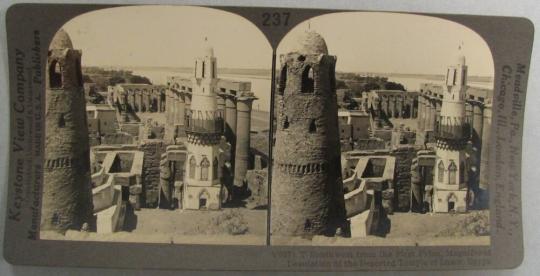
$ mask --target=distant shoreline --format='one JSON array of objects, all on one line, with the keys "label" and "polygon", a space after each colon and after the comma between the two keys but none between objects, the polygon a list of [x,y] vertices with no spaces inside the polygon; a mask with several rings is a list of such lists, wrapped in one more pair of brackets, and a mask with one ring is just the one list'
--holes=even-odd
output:
[{"label": "distant shoreline", "polygon": [[[87,67],[97,67],[107,69],[138,71],[169,71],[175,73],[191,73],[194,69],[191,67],[178,67],[156,66],[84,66]],[[350,72],[338,71],[336,75],[348,73],[352,73],[362,75],[385,77],[417,78],[435,80],[444,80],[445,76],[438,74],[403,73],[391,73],[369,72]],[[225,75],[243,75],[266,79],[270,79],[271,73],[271,69],[249,68],[219,68],[219,73]],[[493,76],[478,76],[470,75],[468,77],[469,81],[480,82],[493,82]]]}]

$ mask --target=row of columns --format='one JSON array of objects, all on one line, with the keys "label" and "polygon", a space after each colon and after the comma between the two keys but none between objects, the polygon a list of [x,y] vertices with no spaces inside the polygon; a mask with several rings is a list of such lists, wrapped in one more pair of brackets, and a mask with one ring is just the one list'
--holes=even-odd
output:
[{"label": "row of columns", "polygon": [[190,110],[191,104],[191,93],[175,93],[169,90],[166,96],[166,120],[167,124],[172,125],[184,125],[185,114]]},{"label": "row of columns", "polygon": [[416,118],[418,113],[417,108],[414,97],[404,96],[398,95],[400,96],[383,96],[379,96],[380,102],[380,110],[385,113],[388,118]]},{"label": "row of columns", "polygon": [[435,130],[436,124],[436,119],[440,114],[442,104],[439,99],[434,99],[420,95],[418,98],[418,132],[427,131],[431,131]]},{"label": "row of columns", "polygon": [[166,108],[165,107],[165,97],[159,92],[157,96],[149,94],[136,93],[129,92],[119,97],[121,104],[128,104],[132,111],[139,112],[165,112]]},{"label": "row of columns", "polygon": [[[216,99],[217,107],[223,115],[225,124],[224,127],[224,135],[227,141],[231,146],[231,166],[234,170],[234,185],[240,187],[244,186],[244,179],[248,169],[249,163],[250,141],[251,120],[252,102],[257,98],[250,96],[236,96],[224,93],[219,93]],[[184,125],[185,114],[191,109],[191,93],[187,92],[174,92],[169,90],[166,99],[167,100],[166,119],[168,124],[179,125]]]}]

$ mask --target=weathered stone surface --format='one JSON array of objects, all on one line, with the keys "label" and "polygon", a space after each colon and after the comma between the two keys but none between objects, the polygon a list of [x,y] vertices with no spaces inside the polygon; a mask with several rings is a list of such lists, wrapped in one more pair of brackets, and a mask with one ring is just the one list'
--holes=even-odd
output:
[{"label": "weathered stone surface", "polygon": [[81,55],[80,51],[73,50],[70,44],[69,37],[62,30],[55,38],[63,41],[53,41],[47,63],[46,78],[47,82],[46,89],[45,136],[44,181],[42,197],[41,230],[52,230],[62,233],[69,229],[80,230],[84,224],[93,224],[93,210],[90,173],[90,166],[88,128],[86,121],[85,100],[82,82],[80,59]]},{"label": "weathered stone surface", "polygon": [[160,163],[161,155],[165,150],[166,146],[162,140],[143,140],[138,149],[144,152],[143,171],[142,177],[144,202],[141,204],[145,207],[150,208],[156,207],[158,202],[160,175]]},{"label": "weathered stone surface", "polygon": [[338,126],[337,101],[335,93],[335,57],[326,54],[322,43],[316,45],[305,43],[310,47],[304,51],[296,51],[282,56],[282,69],[277,97],[278,112],[276,138],[273,163],[271,233],[277,236],[314,235],[334,235],[338,229],[346,223],[343,190],[343,184],[341,178],[340,147]]},{"label": "weathered stone surface", "polygon": [[395,207],[395,211],[400,211],[405,212],[409,211],[410,207],[411,179],[411,169],[412,161],[416,156],[416,151],[414,146],[400,146],[392,151],[392,155],[396,157],[396,163],[394,187],[396,202]]},{"label": "weathered stone surface", "polygon": [[102,137],[102,143],[106,145],[134,144],[134,138],[131,134],[124,132],[118,132],[111,134],[107,134]]},{"label": "weathered stone surface", "polygon": [[268,205],[268,172],[264,169],[260,170],[248,170],[246,176],[247,183],[248,189],[251,194],[247,201],[247,208],[262,208]]}]

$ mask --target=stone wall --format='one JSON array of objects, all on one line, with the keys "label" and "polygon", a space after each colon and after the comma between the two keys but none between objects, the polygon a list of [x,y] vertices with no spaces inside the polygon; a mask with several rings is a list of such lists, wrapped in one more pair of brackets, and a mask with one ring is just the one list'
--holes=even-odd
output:
[{"label": "stone wall", "polygon": [[247,201],[246,206],[249,208],[255,208],[257,209],[262,208],[266,208],[268,204],[268,193],[267,195],[268,187],[268,172],[265,168],[260,170],[248,170],[246,174],[246,178],[248,189],[250,192],[250,196]]},{"label": "stone wall", "polygon": [[161,154],[165,152],[166,145],[164,144],[162,140],[157,140],[149,139],[141,141],[141,143],[138,149],[144,152],[143,170],[142,174],[143,196],[143,201],[141,204],[143,207],[152,208],[156,207],[158,202],[160,175],[160,164]]},{"label": "stone wall", "polygon": [[134,124],[121,124],[120,129],[121,132],[125,132],[133,136],[134,137],[138,137],[140,133],[140,130],[141,124],[137,123],[132,123]]},{"label": "stone wall", "polygon": [[416,156],[416,151],[414,146],[402,145],[404,146],[399,146],[392,151],[392,155],[396,157],[396,165],[395,172],[394,185],[395,211],[405,212],[409,211],[410,207],[411,178],[411,169],[412,161]]},{"label": "stone wall", "polygon": [[369,139],[360,139],[357,141],[354,149],[357,150],[369,150],[384,149],[385,147],[385,141],[381,139],[375,138],[371,138]]},{"label": "stone wall", "polygon": [[104,135],[101,140],[101,143],[105,145],[115,145],[128,144],[132,144],[135,142],[133,136],[127,133],[123,132],[116,132],[118,133]]}]

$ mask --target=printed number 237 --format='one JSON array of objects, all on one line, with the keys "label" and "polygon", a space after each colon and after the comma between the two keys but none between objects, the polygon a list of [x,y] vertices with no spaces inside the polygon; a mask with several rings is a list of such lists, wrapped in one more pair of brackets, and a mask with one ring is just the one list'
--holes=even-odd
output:
[{"label": "printed number 237", "polygon": [[274,12],[272,13],[266,12],[262,14],[263,20],[263,26],[287,26],[290,15],[290,13],[288,12]]}]

